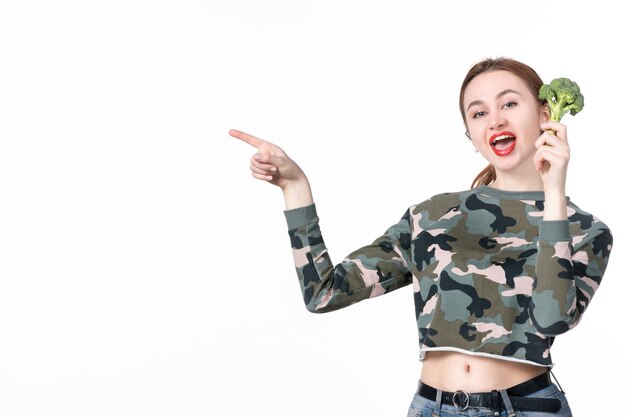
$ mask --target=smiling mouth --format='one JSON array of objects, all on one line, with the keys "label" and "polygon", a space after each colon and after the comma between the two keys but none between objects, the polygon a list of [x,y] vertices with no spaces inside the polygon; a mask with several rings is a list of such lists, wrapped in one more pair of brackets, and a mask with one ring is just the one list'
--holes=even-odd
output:
[{"label": "smiling mouth", "polygon": [[493,135],[490,139],[490,145],[495,154],[499,156],[503,156],[507,155],[512,152],[515,146],[516,136],[509,132],[500,132]]}]

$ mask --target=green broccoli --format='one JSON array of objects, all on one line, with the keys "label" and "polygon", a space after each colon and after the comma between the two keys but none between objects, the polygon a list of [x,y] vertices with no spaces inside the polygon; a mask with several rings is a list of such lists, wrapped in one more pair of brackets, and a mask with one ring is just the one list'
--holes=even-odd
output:
[{"label": "green broccoli", "polygon": [[573,116],[580,112],[584,106],[584,98],[577,83],[567,78],[556,78],[549,84],[543,84],[539,92],[539,99],[546,101],[549,108],[550,116],[550,120],[560,122],[561,118],[568,112]]}]

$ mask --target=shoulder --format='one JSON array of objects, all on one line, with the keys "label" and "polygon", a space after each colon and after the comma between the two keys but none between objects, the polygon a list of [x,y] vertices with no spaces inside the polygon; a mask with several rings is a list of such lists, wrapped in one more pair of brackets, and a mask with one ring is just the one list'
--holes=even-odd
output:
[{"label": "shoulder", "polygon": [[570,223],[570,230],[574,239],[574,247],[580,247],[589,244],[593,246],[595,252],[609,253],[612,247],[613,241],[612,233],[608,225],[603,221],[594,215],[582,209],[570,200],[567,207],[568,213],[568,219]]},{"label": "shoulder", "polygon": [[449,192],[445,192],[434,195],[426,200],[409,207],[409,213],[413,215],[420,213],[428,213],[429,217],[436,216],[440,216],[448,212],[453,209],[458,209],[468,197],[468,196],[476,193],[476,189],[468,190]]},{"label": "shoulder", "polygon": [[444,192],[433,196],[428,199],[423,201],[420,203],[412,205],[410,209],[416,209],[432,207],[441,207],[439,206],[452,207],[457,206],[462,202],[467,199],[468,196],[476,193],[476,189],[471,189],[469,190],[458,191],[450,192]]},{"label": "shoulder", "polygon": [[570,224],[578,226],[582,231],[603,230],[609,230],[608,225],[599,218],[591,213],[584,210],[570,200],[568,200],[567,208],[568,212],[568,217]]}]

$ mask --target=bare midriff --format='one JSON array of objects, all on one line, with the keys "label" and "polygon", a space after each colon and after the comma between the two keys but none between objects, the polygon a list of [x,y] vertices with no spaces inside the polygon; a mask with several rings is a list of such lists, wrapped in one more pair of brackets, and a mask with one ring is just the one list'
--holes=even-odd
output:
[{"label": "bare midriff", "polygon": [[422,367],[420,380],[426,384],[445,391],[488,392],[492,390],[506,389],[533,378],[548,371],[548,368],[524,363],[471,355],[450,351],[431,351],[426,353]]}]

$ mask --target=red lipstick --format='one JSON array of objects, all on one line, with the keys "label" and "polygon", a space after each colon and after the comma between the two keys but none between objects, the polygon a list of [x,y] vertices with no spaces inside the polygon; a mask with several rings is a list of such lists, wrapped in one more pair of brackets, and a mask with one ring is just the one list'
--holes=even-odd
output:
[{"label": "red lipstick", "polygon": [[490,145],[495,154],[499,156],[504,156],[510,154],[513,150],[515,148],[516,138],[514,134],[510,132],[506,131],[502,131],[494,134],[490,137],[489,142]]}]

